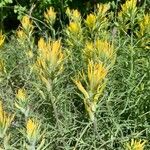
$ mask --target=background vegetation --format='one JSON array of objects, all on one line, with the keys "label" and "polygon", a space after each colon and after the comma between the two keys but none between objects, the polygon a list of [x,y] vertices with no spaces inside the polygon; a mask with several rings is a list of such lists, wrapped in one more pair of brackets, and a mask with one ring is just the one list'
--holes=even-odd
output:
[{"label": "background vegetation", "polygon": [[11,150],[20,150],[24,149],[33,150],[62,150],[130,150],[149,150],[150,146],[150,82],[150,21],[149,2],[132,0],[101,3],[98,1],[58,1],[49,0],[25,2],[21,1],[2,0],[0,3],[1,15],[0,50],[0,149]]}]

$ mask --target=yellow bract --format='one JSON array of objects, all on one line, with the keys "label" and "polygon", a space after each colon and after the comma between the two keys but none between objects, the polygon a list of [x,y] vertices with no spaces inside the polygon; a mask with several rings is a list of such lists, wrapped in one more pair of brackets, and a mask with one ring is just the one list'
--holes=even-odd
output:
[{"label": "yellow bract", "polygon": [[86,25],[90,28],[93,28],[95,26],[96,20],[96,16],[93,14],[89,14],[86,19],[85,21]]},{"label": "yellow bract", "polygon": [[28,16],[27,15],[23,17],[21,21],[21,22],[23,29],[27,30],[27,31],[31,30],[32,32],[33,27],[32,22]]},{"label": "yellow bract", "polygon": [[139,26],[140,24],[140,34],[143,36],[146,32],[149,33],[150,31],[150,15],[148,14],[146,14],[143,19],[140,23]]},{"label": "yellow bract", "polygon": [[68,7],[67,6],[66,12],[67,16],[70,16],[71,12],[70,8]]},{"label": "yellow bract", "polygon": [[123,12],[128,12],[126,11],[131,10],[135,8],[136,8],[137,0],[127,0],[126,3],[121,6]]},{"label": "yellow bract", "polygon": [[81,20],[81,16],[80,12],[76,9],[74,10],[70,10],[68,7],[66,10],[66,13],[70,20],[75,22],[79,22]]},{"label": "yellow bract", "polygon": [[97,5],[98,11],[98,15],[103,16],[104,16],[106,12],[110,9],[110,4],[99,4]]},{"label": "yellow bract", "polygon": [[81,16],[79,11],[77,10],[72,10],[72,16],[76,21],[80,20],[80,18]]},{"label": "yellow bract", "polygon": [[50,23],[51,25],[55,22],[56,18],[56,12],[55,12],[53,7],[50,7],[49,10],[48,8],[46,12],[44,12],[44,17],[47,23]]},{"label": "yellow bract", "polygon": [[96,47],[98,51],[104,53],[105,56],[106,54],[106,57],[111,58],[113,54],[114,50],[113,52],[113,47],[110,43],[105,40],[96,40]]},{"label": "yellow bract", "polygon": [[30,143],[33,143],[31,142],[35,143],[35,141],[36,141],[38,137],[37,138],[39,131],[39,127],[40,127],[39,123],[36,123],[38,122],[32,119],[28,119],[27,123],[26,124],[26,131],[27,137]]},{"label": "yellow bract", "polygon": [[10,115],[6,113],[3,109],[1,100],[0,103],[0,137],[3,138],[5,136],[6,132],[12,121],[14,117],[14,115]]},{"label": "yellow bract", "polygon": [[16,98],[22,101],[25,101],[26,97],[26,93],[25,89],[21,88],[19,89],[18,90],[16,94]]},{"label": "yellow bract", "polygon": [[60,40],[56,40],[52,41],[49,39],[47,42],[43,39],[45,38],[40,38],[38,42],[38,55],[37,60],[34,66],[37,72],[40,79],[46,86],[49,92],[50,88],[50,81],[54,79],[51,78],[55,76],[51,75],[55,73],[56,76],[60,74],[61,73],[63,69],[63,65],[62,61],[64,60],[64,54],[62,53],[61,42]]},{"label": "yellow bract", "polygon": [[70,22],[68,28],[71,33],[73,33],[78,34],[80,31],[80,27],[78,23],[74,22]]},{"label": "yellow bract", "polygon": [[96,42],[87,41],[85,45],[85,48],[83,49],[84,55],[85,58],[86,56],[86,59],[91,59],[89,60],[93,59],[95,61],[102,61],[106,63],[107,62],[111,63],[111,61],[115,58],[114,53],[114,49],[112,44],[111,44],[106,40],[101,40],[97,39],[97,40],[94,41]]},{"label": "yellow bract", "polygon": [[145,145],[146,141],[142,141],[140,139],[139,141],[132,139],[130,143],[127,143],[125,147],[126,149],[127,150],[144,150]]},{"label": "yellow bract", "polygon": [[3,34],[2,35],[2,31],[0,31],[0,48],[4,42],[5,38]]},{"label": "yellow bract", "polygon": [[122,17],[123,14],[127,14],[130,15],[128,14],[132,15],[132,13],[135,13],[136,9],[137,0],[128,0],[124,3],[126,4],[121,5],[122,10],[120,11],[118,15],[120,16],[118,17]]},{"label": "yellow bract", "polygon": [[93,61],[90,61],[88,65],[88,73],[89,87],[91,91],[95,92],[98,88],[100,84],[102,84],[103,79],[106,77],[108,71],[107,70],[103,65],[102,63],[97,64],[96,62],[94,65]]},{"label": "yellow bract", "polygon": [[21,30],[19,29],[16,33],[19,39],[23,39],[27,36],[26,35],[23,30]]},{"label": "yellow bract", "polygon": [[[42,57],[42,59],[41,63],[44,64],[44,60],[45,62],[48,61],[49,65],[54,69],[55,67],[59,67],[58,66],[62,61],[64,57],[64,56],[61,50],[61,44],[60,40],[50,42],[50,39],[49,42],[46,43],[43,38],[40,38],[39,43],[38,41],[39,54],[41,59]],[[41,65],[44,67],[46,65]]]},{"label": "yellow bract", "polygon": [[77,87],[82,93],[84,96],[83,100],[85,107],[86,110],[88,114],[91,121],[95,120],[94,119],[94,113],[95,113],[98,100],[103,91],[105,87],[105,83],[104,80],[106,77],[108,71],[104,66],[102,63],[93,63],[93,61],[89,61],[88,67],[87,70],[87,74],[83,72],[81,73],[80,74],[84,80],[85,82],[84,87],[83,84],[77,79],[73,80]]},{"label": "yellow bract", "polygon": [[17,108],[27,117],[29,112],[28,101],[27,95],[25,89],[22,88],[18,89],[18,90],[16,94],[16,98],[17,98],[15,102],[15,104],[16,108]]}]

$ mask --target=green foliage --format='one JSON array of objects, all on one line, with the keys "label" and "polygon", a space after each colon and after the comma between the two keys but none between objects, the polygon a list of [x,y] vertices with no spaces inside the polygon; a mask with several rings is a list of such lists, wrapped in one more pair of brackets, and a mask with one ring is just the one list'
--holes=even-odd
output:
[{"label": "green foliage", "polygon": [[[0,107],[0,129],[2,129],[2,112],[7,112],[3,118],[9,114],[15,115],[11,123],[7,125],[7,129],[0,140],[0,148],[5,149],[20,150],[18,149],[59,150],[92,150],[96,149],[101,150],[132,150],[150,150],[150,119],[149,115],[150,109],[150,56],[150,31],[150,15],[146,10],[145,5],[139,6],[136,5],[136,0],[129,0],[119,8],[113,3],[113,6],[118,12],[111,11],[112,4],[104,5],[100,4],[92,11],[83,17],[79,11],[65,8],[69,1],[65,1],[66,5],[63,11],[67,14],[61,14],[55,9],[49,8],[50,3],[54,3],[58,5],[60,1],[52,1],[46,0],[35,6],[33,10],[28,7],[20,5],[15,7],[15,10],[19,15],[21,22],[19,27],[9,39],[7,36],[0,35],[0,100],[3,104],[3,111]],[[68,17],[68,25],[62,22],[61,26],[62,30],[56,30],[55,26],[62,15]],[[101,67],[107,69],[107,75],[103,76],[104,80],[99,80],[103,73],[98,74],[101,63],[105,64]],[[28,9],[32,10],[24,16],[23,15]],[[38,13],[42,14],[39,18],[35,18]],[[94,69],[90,73],[90,67]],[[41,8],[40,12],[36,11]]]}]

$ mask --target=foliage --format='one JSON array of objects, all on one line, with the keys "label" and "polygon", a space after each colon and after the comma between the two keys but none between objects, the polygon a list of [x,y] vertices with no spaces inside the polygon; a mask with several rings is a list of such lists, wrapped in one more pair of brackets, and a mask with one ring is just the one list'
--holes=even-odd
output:
[{"label": "foliage", "polygon": [[[38,13],[43,15],[39,18],[29,12],[22,16],[20,21],[20,25],[10,38],[4,32],[0,32],[0,96],[1,100],[0,111],[0,149],[9,149],[14,150],[18,149],[37,150],[54,149],[59,150],[63,149],[70,150],[75,150],[79,149],[84,150],[91,150],[95,149],[104,150],[150,150],[150,140],[150,119],[149,115],[150,109],[150,80],[150,57],[150,14],[146,10],[145,4],[139,7],[136,0],[127,0],[116,12],[112,11],[111,8],[115,3],[97,4],[93,10],[85,16],[77,9],[64,8],[65,15],[61,13],[52,7],[47,7],[47,3],[54,1],[44,1],[44,8]],[[62,22],[61,26],[62,30],[55,28],[57,21],[61,18],[60,15],[68,17],[68,24]],[[38,25],[42,23],[42,28]]]}]

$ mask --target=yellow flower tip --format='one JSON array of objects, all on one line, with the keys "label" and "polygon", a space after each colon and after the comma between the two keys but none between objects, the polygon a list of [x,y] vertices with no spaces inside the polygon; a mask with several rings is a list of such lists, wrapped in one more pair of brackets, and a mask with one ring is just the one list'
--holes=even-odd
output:
[{"label": "yellow flower tip", "polygon": [[105,78],[108,72],[108,71],[104,66],[102,63],[95,63],[94,65],[93,61],[90,61],[88,65],[88,79],[90,84],[90,88],[92,91],[97,90],[97,89],[101,83]]},{"label": "yellow flower tip", "polygon": [[90,49],[90,50],[94,48],[94,46],[93,42],[86,42],[86,49]]},{"label": "yellow flower tip", "polygon": [[128,13],[128,11],[135,10],[136,8],[137,0],[128,0],[124,3],[126,4],[121,5],[122,10],[121,13],[119,11],[120,15],[120,16],[125,13]]},{"label": "yellow flower tip", "polygon": [[76,22],[80,21],[81,17],[81,16],[80,12],[76,9],[74,10],[70,10],[70,8],[67,8],[66,11],[67,16],[70,18],[71,18],[71,20]]},{"label": "yellow flower tip", "polygon": [[113,45],[111,45],[108,41],[104,40],[96,40],[96,44],[94,45],[96,45],[96,49],[97,49],[99,53],[103,53],[107,58],[111,58],[113,56],[114,50]]},{"label": "yellow flower tip", "polygon": [[96,16],[93,14],[89,14],[86,19],[85,21],[86,25],[90,28],[93,28],[95,26],[96,20]]},{"label": "yellow flower tip", "polygon": [[52,44],[52,50],[51,51],[55,53],[55,54],[61,50],[61,41],[59,40],[55,40],[57,41],[53,41]]},{"label": "yellow flower tip", "polygon": [[44,12],[44,17],[47,23],[53,24],[55,22],[56,18],[56,12],[55,12],[53,7],[50,7],[49,10],[48,8],[46,12]]},{"label": "yellow flower tip", "polygon": [[74,22],[70,22],[68,28],[71,33],[73,33],[78,34],[80,31],[80,27],[78,23]]},{"label": "yellow flower tip", "polygon": [[140,141],[142,140],[136,141],[138,140],[131,139],[131,142],[126,143],[125,147],[126,149],[127,150],[144,150],[145,144],[147,141],[146,140]]},{"label": "yellow flower tip", "polygon": [[98,11],[99,14],[102,15],[106,14],[106,13],[110,8],[110,4],[109,3],[107,4],[99,4],[97,5]]},{"label": "yellow flower tip", "polygon": [[2,33],[2,31],[0,31],[0,48],[3,44],[5,39],[5,37]]},{"label": "yellow flower tip", "polygon": [[46,47],[46,42],[45,42],[43,37],[41,37],[38,42],[38,47],[39,49],[44,50]]},{"label": "yellow flower tip", "polygon": [[64,59],[64,55],[62,51],[61,40],[56,40],[52,41],[50,38],[48,42],[45,42],[43,38],[40,38],[40,40],[38,42],[39,57],[38,58],[35,65],[37,67],[35,67],[37,71],[40,70],[43,72],[45,72],[46,69],[49,69],[49,72],[52,72],[57,70],[58,72],[56,73],[60,72],[60,69],[62,69],[62,62]]},{"label": "yellow flower tip", "polygon": [[39,124],[36,120],[32,119],[28,119],[27,123],[26,124],[26,128],[27,136],[29,139],[34,138],[38,135],[36,135],[38,132],[39,128]]},{"label": "yellow flower tip", "polygon": [[24,101],[26,98],[26,93],[25,89],[21,88],[19,89],[18,90],[16,94],[16,98],[22,101]]},{"label": "yellow flower tip", "polygon": [[21,30],[19,29],[16,33],[18,38],[20,39],[24,39],[26,36],[26,35],[23,30]]},{"label": "yellow flower tip", "polygon": [[33,28],[32,22],[28,16],[26,15],[24,16],[23,17],[21,21],[22,27],[26,30],[32,30]]},{"label": "yellow flower tip", "polygon": [[69,7],[67,7],[66,12],[65,12],[68,17],[71,15],[71,11]]},{"label": "yellow flower tip", "polygon": [[93,42],[87,41],[83,50],[85,56],[90,59],[91,57],[92,59],[92,54],[93,54],[95,49],[94,44]]},{"label": "yellow flower tip", "polygon": [[54,40],[51,44],[51,50],[49,60],[52,67],[59,66],[62,61],[64,57],[64,56],[61,49],[61,41],[59,40],[55,41]]},{"label": "yellow flower tip", "polygon": [[80,19],[81,15],[79,11],[77,9],[72,11],[72,16],[76,21]]},{"label": "yellow flower tip", "polygon": [[142,37],[145,33],[149,32],[150,26],[150,15],[148,14],[144,15],[144,16],[142,20],[139,24],[140,28],[140,35],[142,35]]}]

